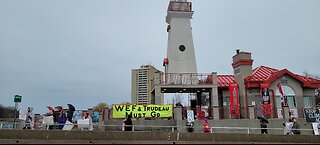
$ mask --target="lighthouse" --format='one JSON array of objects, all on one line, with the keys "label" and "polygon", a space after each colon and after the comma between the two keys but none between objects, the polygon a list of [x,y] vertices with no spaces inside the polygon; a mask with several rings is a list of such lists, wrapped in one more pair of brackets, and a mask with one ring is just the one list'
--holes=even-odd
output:
[{"label": "lighthouse", "polygon": [[195,54],[192,33],[191,21],[193,13],[192,8],[192,3],[185,0],[171,0],[168,7],[166,21],[168,24],[167,29],[168,35],[168,39],[167,56],[164,60],[164,64],[166,73],[197,73]]}]

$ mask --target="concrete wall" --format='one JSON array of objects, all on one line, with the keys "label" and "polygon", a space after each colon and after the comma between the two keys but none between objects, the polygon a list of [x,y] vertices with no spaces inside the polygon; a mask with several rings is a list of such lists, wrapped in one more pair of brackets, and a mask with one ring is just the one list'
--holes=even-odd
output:
[{"label": "concrete wall", "polygon": [[79,143],[97,143],[103,141],[107,141],[112,142],[121,141],[124,143],[133,143],[137,141],[148,141],[154,143],[166,141],[168,143],[177,143],[182,142],[189,143],[187,142],[199,143],[203,142],[208,143],[231,142],[243,142],[247,143],[262,142],[285,143],[320,143],[319,136],[310,135],[266,135],[254,134],[256,135],[248,134],[225,134],[213,133],[215,134],[207,133],[183,133],[161,132],[100,132],[78,131],[40,131],[18,130],[4,130],[0,132],[0,139],[1,143],[7,143],[11,141],[11,143],[23,143],[23,141],[29,141],[29,143],[40,141],[45,141],[45,143],[59,143],[58,141],[64,140],[60,143],[67,143],[71,141],[76,141]]},{"label": "concrete wall", "polygon": [[[245,129],[238,129],[235,127],[252,128],[257,128],[255,129],[250,129],[249,132],[251,134],[260,134],[260,123],[258,119],[222,119],[218,120],[209,120],[210,126],[213,127],[233,127],[235,128],[215,129],[212,131],[215,133],[243,133],[247,134],[249,130]],[[132,125],[138,125],[138,127],[135,127],[135,130],[140,131],[156,130],[161,131],[172,131],[171,126],[178,126],[178,130],[174,129],[179,132],[186,132],[186,120],[134,120]],[[282,123],[288,120],[280,119],[269,119],[268,128],[279,128],[276,130],[269,130],[269,134],[279,134],[279,135],[283,134],[283,128]],[[109,127],[105,127],[105,131],[121,131],[122,120],[110,120],[104,123]],[[300,125],[301,129],[312,129],[311,123],[307,123],[305,119],[299,118],[297,120]],[[203,120],[195,120],[194,126],[195,132],[203,132]],[[312,130],[304,130],[300,132],[303,135],[312,135],[314,134]],[[151,126],[161,126],[154,128],[156,127],[151,128]],[[147,127],[139,127],[139,125],[145,126]],[[108,125],[116,125],[111,127]]]},{"label": "concrete wall", "polygon": [[[260,128],[260,123],[258,119],[222,119],[220,120],[209,120],[210,126],[213,127],[233,127],[235,128],[223,129],[214,129],[213,132],[216,133],[243,133],[247,134],[249,130],[244,129],[238,129],[235,127],[253,128],[257,128],[255,129],[249,129],[250,134],[259,134],[261,133]],[[280,119],[269,119],[268,122],[269,120],[268,128],[279,128],[276,130],[268,130],[269,134],[279,134],[279,135],[283,134],[283,127],[282,123],[288,120]],[[297,120],[300,125],[301,130],[302,129],[312,129],[312,127],[311,123],[307,123],[305,119],[299,118]],[[197,120],[195,123],[194,128],[196,129],[195,132],[202,132],[203,126],[203,122],[205,122],[201,120]],[[312,130],[302,130],[301,133],[303,135],[312,135],[314,134]]]},{"label": "concrete wall", "polygon": [[[135,125],[135,126],[134,130],[139,131],[157,130],[162,130],[171,131],[171,126],[177,126],[177,121],[175,120],[144,120],[140,119],[142,120],[133,120],[133,125]],[[123,122],[123,120],[109,120],[105,122],[106,128],[105,126],[105,131],[121,131],[121,126]],[[151,126],[160,126],[158,127],[152,127],[151,129]],[[140,126],[142,127],[139,127]]]}]

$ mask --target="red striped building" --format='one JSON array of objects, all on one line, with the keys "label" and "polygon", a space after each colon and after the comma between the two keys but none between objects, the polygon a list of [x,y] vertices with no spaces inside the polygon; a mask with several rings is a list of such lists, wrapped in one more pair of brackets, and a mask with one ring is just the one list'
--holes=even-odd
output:
[{"label": "red striped building", "polygon": [[[229,91],[229,85],[235,82],[238,84],[239,92],[239,103],[241,118],[250,118],[249,114],[250,106],[254,113],[254,117],[263,116],[267,116],[273,118],[283,118],[283,109],[280,98],[281,94],[277,85],[277,81],[281,83],[281,88],[284,93],[285,106],[289,107],[292,116],[303,118],[304,116],[303,108],[315,108],[317,104],[316,99],[317,101],[316,91],[320,86],[320,80],[315,79],[296,74],[293,73],[286,69],[277,69],[265,66],[260,66],[256,68],[252,69],[253,60],[251,58],[251,53],[247,52],[241,52],[237,51],[237,55],[233,56],[233,61],[232,65],[234,70],[234,75],[217,75],[218,92],[220,111],[220,118],[230,118],[231,114],[230,107],[230,100],[232,100],[233,96]],[[262,89],[267,87],[268,96],[264,101]]]}]

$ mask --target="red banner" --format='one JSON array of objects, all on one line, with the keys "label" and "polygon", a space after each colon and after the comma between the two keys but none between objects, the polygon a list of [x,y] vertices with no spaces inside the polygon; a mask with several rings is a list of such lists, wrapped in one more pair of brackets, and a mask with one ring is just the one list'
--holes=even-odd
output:
[{"label": "red banner", "polygon": [[230,101],[230,108],[231,116],[239,116],[240,114],[239,98],[239,94],[238,85],[236,82],[232,82],[234,83],[229,84]]},{"label": "red banner", "polygon": [[261,98],[262,96],[261,100],[261,104],[271,104],[270,101],[271,103],[270,99],[269,86],[268,84],[261,84]]},{"label": "red banner", "polygon": [[262,104],[262,110],[263,116],[267,118],[271,118],[272,116],[272,108],[271,104]]},{"label": "red banner", "polygon": [[264,117],[271,117],[272,113],[272,107],[270,97],[269,89],[269,85],[267,84],[261,84],[261,99],[262,113]]}]

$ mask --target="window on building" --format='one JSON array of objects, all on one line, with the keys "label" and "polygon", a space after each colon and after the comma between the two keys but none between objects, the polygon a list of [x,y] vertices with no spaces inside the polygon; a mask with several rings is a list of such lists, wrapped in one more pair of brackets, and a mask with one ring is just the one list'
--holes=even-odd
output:
[{"label": "window on building", "polygon": [[297,107],[296,102],[295,96],[285,96],[287,99],[287,103],[290,109],[291,108],[296,108]]},{"label": "window on building", "polygon": [[310,96],[305,96],[304,98],[303,96],[304,108],[312,108],[312,100]]},{"label": "window on building", "polygon": [[229,108],[230,104],[230,96],[226,96],[226,99],[224,100],[225,104],[224,105],[225,107]]},{"label": "window on building", "polygon": [[280,96],[276,96],[276,107],[278,108],[282,108],[281,103]]},{"label": "window on building", "polygon": [[[296,98],[296,94],[295,92],[290,86],[286,85],[281,85],[282,90],[284,94],[284,99],[288,100],[287,101],[287,105],[288,103],[289,108],[295,108],[297,107]],[[280,95],[281,95],[278,89],[276,91],[276,100],[277,108],[281,108],[281,104]]]}]

